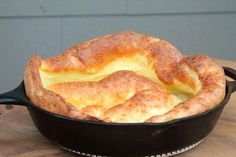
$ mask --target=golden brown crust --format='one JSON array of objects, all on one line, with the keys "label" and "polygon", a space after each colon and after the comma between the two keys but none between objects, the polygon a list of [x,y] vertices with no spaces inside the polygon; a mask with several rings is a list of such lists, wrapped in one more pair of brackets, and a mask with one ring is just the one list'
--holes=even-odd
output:
[{"label": "golden brown crust", "polygon": [[147,56],[150,61],[156,60],[156,69],[161,68],[171,63],[179,62],[182,58],[181,54],[176,48],[166,41],[143,35],[137,34],[133,32],[123,32],[119,33],[98,38],[82,43],[71,48],[67,50],[62,54],[48,59],[44,60],[42,68],[51,71],[69,71],[73,70],[78,71],[89,73],[96,71],[98,71],[111,62],[117,58],[122,57],[127,57],[131,56],[135,54],[141,54]]},{"label": "golden brown crust", "polygon": [[39,71],[40,66],[42,61],[41,57],[37,55],[33,55],[29,60],[27,64],[25,69],[24,78],[25,90],[26,94],[34,104],[50,112],[58,114],[65,116],[68,116],[73,117],[75,111],[76,113],[76,118],[84,119],[89,120],[93,120],[94,118],[85,114],[84,114],[79,111],[72,105],[66,102],[64,98],[54,92],[48,90],[43,87],[40,76]]},{"label": "golden brown crust", "polygon": [[[224,97],[225,93],[225,79],[223,69],[219,66],[210,58],[204,55],[198,55],[185,58],[182,55],[175,47],[166,41],[143,35],[137,34],[133,32],[123,32],[109,35],[91,40],[75,46],[67,50],[60,55],[45,60],[41,60],[40,56],[33,56],[27,64],[24,77],[26,92],[27,96],[36,104],[46,110],[63,115],[75,118],[95,120],[101,120],[109,122],[163,122],[196,114],[210,109],[220,103]],[[190,93],[196,95],[174,107],[172,102],[176,103],[176,99],[172,94],[152,80],[149,79],[130,71],[119,71],[112,74],[97,82],[78,82],[60,83],[48,86],[49,91],[43,87],[40,77],[39,68],[46,71],[61,72],[67,72],[96,73],[118,58],[134,56],[132,55],[139,54],[146,57],[149,63],[155,71],[158,78],[161,82],[172,88],[184,91],[178,87],[178,83],[186,84],[191,89]],[[65,100],[72,96],[80,97],[83,102],[87,100],[99,99],[100,103],[85,105],[80,108],[74,106]],[[104,97],[108,97],[112,99],[112,103],[101,103],[106,100]],[[200,80],[200,83],[196,80]]]},{"label": "golden brown crust", "polygon": [[51,112],[56,113],[63,115],[67,115],[68,111],[69,111],[65,101],[62,97],[55,93],[47,90],[44,88],[43,88],[40,77],[39,72],[39,68],[41,64],[41,60],[40,56],[36,55],[35,55],[31,57],[31,58],[28,62],[26,68],[25,67],[24,82],[25,86],[26,94],[31,100],[34,104],[38,105],[42,108],[46,110]]},{"label": "golden brown crust", "polygon": [[162,122],[169,121],[173,119],[176,119],[191,116],[208,110],[219,104],[223,99],[225,95],[225,89],[226,83],[223,69],[215,63],[212,59],[207,56],[203,55],[199,55],[195,56],[192,56],[185,58],[181,61],[179,65],[180,65],[184,63],[186,64],[197,73],[202,83],[202,90],[196,95],[190,99],[183,102],[178,105],[172,110],[167,113],[164,114],[159,116],[154,116],[147,120],[146,122]]},{"label": "golden brown crust", "polygon": [[[82,104],[79,108],[81,113],[87,114],[92,117],[92,116],[96,117],[101,120],[112,122],[142,122],[151,116],[150,112],[157,113],[167,111],[162,108],[170,109],[174,108],[171,105],[167,106],[167,102],[175,98],[169,91],[147,78],[130,71],[118,71],[111,74],[107,77],[97,82],[80,82],[60,83],[51,85],[47,88],[50,90],[61,95],[64,99],[70,100],[75,99]],[[87,105],[87,100],[90,100]],[[139,114],[138,118],[136,114]]]}]

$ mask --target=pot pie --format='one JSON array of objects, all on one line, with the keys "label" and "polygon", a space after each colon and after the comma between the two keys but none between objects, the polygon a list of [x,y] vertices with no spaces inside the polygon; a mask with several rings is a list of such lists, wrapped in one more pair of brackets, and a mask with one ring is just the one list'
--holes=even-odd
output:
[{"label": "pot pie", "polygon": [[197,55],[185,57],[172,45],[168,42],[164,40],[132,32],[122,32],[114,34],[108,35],[90,40],[74,46],[68,49],[61,54],[47,59],[43,59],[38,55],[33,55],[26,64],[24,79],[26,94],[33,103],[46,110],[61,115],[79,119],[119,123],[129,123],[150,122],[157,123],[164,122],[197,114],[208,110],[219,104],[224,99],[226,82],[224,72],[221,66],[217,65],[212,58],[205,55]]}]

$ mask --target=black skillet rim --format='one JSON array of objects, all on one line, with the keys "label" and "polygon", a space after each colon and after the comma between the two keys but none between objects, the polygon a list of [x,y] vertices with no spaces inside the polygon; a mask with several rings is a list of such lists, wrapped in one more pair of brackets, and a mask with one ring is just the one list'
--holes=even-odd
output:
[{"label": "black skillet rim", "polygon": [[216,110],[220,108],[224,107],[231,95],[229,87],[229,83],[230,82],[226,81],[226,93],[224,99],[217,105],[213,108],[204,112],[190,116],[172,120],[170,121],[159,123],[153,123],[149,122],[141,123],[116,123],[97,121],[86,120],[80,119],[72,118],[57,114],[43,109],[31,102],[26,95],[23,81],[22,82],[22,87],[24,91],[23,93],[28,102],[30,103],[26,103],[31,105],[29,106],[26,105],[26,107],[32,107],[32,106],[41,112],[41,111],[51,116],[62,119],[63,120],[77,122],[91,124],[95,125],[114,126],[161,126],[174,124],[185,121],[203,116],[215,111]]}]

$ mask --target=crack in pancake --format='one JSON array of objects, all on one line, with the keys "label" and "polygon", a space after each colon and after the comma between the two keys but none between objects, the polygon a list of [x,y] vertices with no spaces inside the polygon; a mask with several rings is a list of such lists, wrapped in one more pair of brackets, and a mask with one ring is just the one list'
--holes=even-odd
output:
[{"label": "crack in pancake", "polygon": [[62,71],[64,70],[56,72],[52,71],[46,71],[48,70],[43,68],[43,64],[40,69],[40,73],[44,87],[47,87],[48,85],[63,82],[79,82],[94,81],[98,81],[113,73],[117,71],[126,70],[132,71],[147,77],[157,82],[159,80],[158,79],[152,66],[152,63],[148,63],[148,61],[147,57],[137,54],[134,53],[134,55],[127,57],[121,57],[116,59],[97,71],[95,71],[92,73],[87,73],[79,71],[80,70]]}]

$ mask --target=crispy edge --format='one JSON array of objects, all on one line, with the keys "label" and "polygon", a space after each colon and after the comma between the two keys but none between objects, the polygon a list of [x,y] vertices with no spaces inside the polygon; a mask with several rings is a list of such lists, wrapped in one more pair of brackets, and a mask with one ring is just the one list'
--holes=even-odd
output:
[{"label": "crispy edge", "polygon": [[62,97],[55,93],[49,91],[44,88],[41,82],[41,80],[39,72],[39,68],[41,64],[41,60],[40,56],[36,55],[33,55],[29,60],[26,66],[24,76],[24,81],[26,94],[34,104],[48,111],[59,114],[63,115],[67,115],[69,111],[68,104],[64,101]]},{"label": "crispy edge", "polygon": [[42,84],[41,79],[39,72],[39,69],[41,65],[42,61],[41,57],[38,55],[33,55],[29,60],[27,64],[25,69],[24,76],[25,91],[27,96],[34,104],[47,111],[65,116],[69,116],[68,117],[81,119],[98,121],[99,119],[96,118],[82,113],[78,110],[71,104],[67,103],[63,97],[59,95],[44,88]]},{"label": "crispy edge", "polygon": [[179,50],[170,43],[164,40],[145,35],[144,35],[129,31],[125,32],[121,32],[96,38],[91,40],[86,41],[80,44],[74,46],[66,50],[62,54],[47,59],[43,61],[42,69],[56,72],[59,71],[78,71],[87,73],[94,72],[100,70],[108,64],[117,58],[122,57],[127,57],[132,56],[136,54],[140,54],[144,55],[148,58],[150,62],[155,62],[155,68],[162,68],[168,65],[168,64],[175,63],[181,60],[183,57]]},{"label": "crispy edge", "polygon": [[202,83],[203,89],[196,95],[190,99],[181,103],[178,105],[172,110],[165,114],[157,116],[154,116],[146,120],[146,122],[159,123],[190,116],[206,111],[218,105],[223,99],[225,95],[226,80],[225,77],[223,68],[215,63],[211,58],[205,55],[195,55],[197,56],[192,56],[184,58],[181,62],[183,62],[186,64],[199,75],[199,77]]}]

